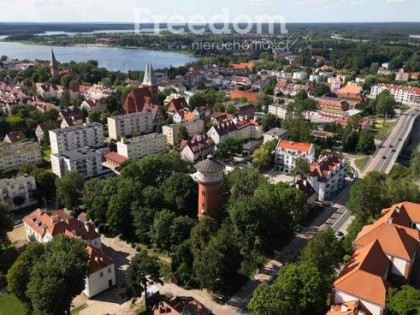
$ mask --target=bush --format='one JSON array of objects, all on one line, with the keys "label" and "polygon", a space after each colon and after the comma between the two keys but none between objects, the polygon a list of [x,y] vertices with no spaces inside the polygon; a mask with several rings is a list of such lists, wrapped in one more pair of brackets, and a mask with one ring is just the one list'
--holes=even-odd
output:
[{"label": "bush", "polygon": [[351,257],[350,255],[346,255],[343,257],[343,261],[347,263],[348,262],[350,261]]}]

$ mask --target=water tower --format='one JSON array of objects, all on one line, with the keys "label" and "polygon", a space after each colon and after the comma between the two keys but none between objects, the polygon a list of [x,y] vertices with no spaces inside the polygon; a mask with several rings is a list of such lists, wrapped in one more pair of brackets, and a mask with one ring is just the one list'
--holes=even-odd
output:
[{"label": "water tower", "polygon": [[198,218],[201,219],[208,215],[219,222],[221,218],[222,202],[222,195],[221,184],[223,177],[224,166],[220,163],[214,160],[210,154],[207,159],[195,164],[197,171],[193,176],[194,180],[198,182],[199,188],[198,195]]}]

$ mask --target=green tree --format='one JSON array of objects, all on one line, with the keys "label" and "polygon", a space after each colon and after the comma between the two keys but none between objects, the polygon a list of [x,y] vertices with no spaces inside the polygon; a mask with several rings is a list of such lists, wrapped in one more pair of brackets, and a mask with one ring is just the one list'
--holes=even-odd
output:
[{"label": "green tree", "polygon": [[294,176],[294,182],[296,177],[297,176],[299,176],[301,178],[305,176],[310,172],[310,168],[309,161],[308,159],[299,157],[295,161],[295,166],[292,172]]},{"label": "green tree", "polygon": [[277,143],[274,139],[273,141],[271,141],[267,142],[254,151],[253,158],[253,165],[258,169],[262,169],[270,167],[274,161],[274,156],[273,152]]},{"label": "green tree", "polygon": [[230,114],[234,114],[235,110],[235,108],[233,104],[228,104],[226,108],[226,113]]},{"label": "green tree", "polygon": [[376,101],[376,112],[381,115],[383,115],[383,126],[385,126],[386,119],[387,115],[388,117],[392,117],[394,114],[394,108],[396,104],[394,97],[391,95],[386,91],[384,91],[377,96]]},{"label": "green tree", "polygon": [[178,148],[179,147],[181,140],[188,140],[189,138],[188,132],[186,126],[182,124],[180,125],[179,126],[176,135],[175,144]]},{"label": "green tree", "polygon": [[352,187],[350,191],[350,197],[347,206],[352,212],[356,216],[364,220],[370,217],[377,217],[382,209],[387,207],[389,205],[386,199],[386,187],[385,185],[386,175],[378,172],[371,172],[362,179],[356,182]]},{"label": "green tree", "polygon": [[217,147],[216,156],[221,158],[222,159],[231,159],[236,155],[241,154],[243,150],[243,140],[238,137],[226,137],[221,140],[217,145]]},{"label": "green tree", "polygon": [[392,288],[389,290],[387,302],[388,307],[392,315],[414,315],[420,313],[420,290],[417,290],[412,287],[408,285],[403,285],[400,289]]},{"label": "green tree", "polygon": [[11,267],[8,272],[7,276],[8,290],[11,292],[20,300],[25,304],[29,313],[31,313],[32,307],[30,298],[28,297],[26,293],[30,279],[31,273],[33,267],[41,258],[44,253],[45,249],[43,244],[32,243],[34,244],[28,244],[28,245]]},{"label": "green tree", "polygon": [[309,265],[316,267],[322,274],[327,275],[333,276],[334,270],[338,267],[342,260],[342,256],[343,252],[341,246],[336,237],[334,231],[330,228],[329,228],[320,232],[303,248],[301,257],[301,261]]},{"label": "green tree", "polygon": [[266,114],[262,117],[261,122],[263,127],[263,131],[266,132],[272,129],[277,127],[281,127],[281,122],[279,118],[272,114]]},{"label": "green tree", "polygon": [[12,231],[13,227],[13,218],[9,205],[3,202],[0,202],[0,254],[3,247],[9,244],[9,240],[7,234],[7,232]]},{"label": "green tree", "polygon": [[176,216],[174,213],[168,210],[163,210],[157,214],[154,219],[153,225],[150,231],[150,238],[156,248],[168,251],[172,248],[171,235],[171,227]]},{"label": "green tree", "polygon": [[163,192],[164,199],[168,208],[174,210],[177,214],[182,215],[186,215],[195,216],[197,207],[197,197],[198,191],[197,184],[194,182],[189,174],[175,173],[168,178],[164,181],[161,187],[161,191]]},{"label": "green tree", "polygon": [[356,149],[356,151],[369,155],[373,153],[373,151],[375,148],[374,136],[370,133],[367,131],[363,131],[360,136],[359,139]]},{"label": "green tree", "polygon": [[83,187],[85,180],[83,175],[76,171],[70,171],[65,173],[62,178],[57,178],[55,183],[57,191],[57,198],[66,208],[70,209],[74,207],[78,207],[82,194]]},{"label": "green tree", "polygon": [[170,227],[170,233],[171,249],[172,251],[179,245],[190,238],[191,231],[194,226],[195,226],[196,222],[195,220],[189,217],[185,216],[179,216],[174,219],[171,226]]},{"label": "green tree", "polygon": [[60,235],[53,238],[54,239],[45,246],[45,252],[41,258],[34,264],[31,272],[26,295],[30,299],[35,314],[70,314],[70,308],[72,301],[85,287],[85,280],[88,274],[88,253],[84,242],[76,238],[70,238],[63,235]]},{"label": "green tree", "polygon": [[420,151],[418,150],[417,150],[412,153],[410,168],[411,176],[415,179],[417,180],[420,179]]},{"label": "green tree", "polygon": [[[125,296],[130,299],[140,297],[143,292],[147,292],[148,286],[155,283],[161,283],[163,284],[159,277],[159,273],[160,267],[158,262],[158,258],[148,256],[147,251],[141,251],[134,256],[131,262],[128,267],[125,275],[126,289]],[[148,302],[147,294],[144,294],[145,300],[146,310],[149,311],[150,309],[149,300]]]},{"label": "green tree", "polygon": [[320,83],[322,84],[317,84],[314,90],[314,96],[316,97],[320,97],[325,95],[326,94],[330,93],[330,89],[328,85],[326,84]]},{"label": "green tree", "polygon": [[61,95],[60,100],[60,108],[64,109],[65,108],[70,106],[71,104],[71,98],[70,94],[68,90],[64,90]]},{"label": "green tree", "polygon": [[328,294],[330,290],[328,281],[324,277],[321,272],[314,267],[303,263],[298,264],[290,264],[282,268],[278,279],[270,286],[265,284],[258,287],[248,305],[248,307],[253,313],[258,315],[279,314],[289,315],[302,314],[323,314],[327,309],[327,303]]}]

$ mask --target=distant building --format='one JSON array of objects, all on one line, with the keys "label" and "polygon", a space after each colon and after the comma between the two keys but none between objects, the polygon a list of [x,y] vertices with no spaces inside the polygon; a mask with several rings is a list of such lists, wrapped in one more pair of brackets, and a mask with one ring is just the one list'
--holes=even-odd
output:
[{"label": "distant building", "polygon": [[60,179],[67,171],[77,171],[84,175],[86,179],[92,177],[99,175],[103,172],[102,167],[102,156],[100,152],[92,149],[88,149],[84,148],[71,151],[62,151],[61,153],[51,154],[51,160],[52,170]]},{"label": "distant building", "polygon": [[154,127],[153,114],[150,112],[146,111],[144,112],[139,112],[117,116],[110,117],[106,120],[108,120],[108,129],[109,137],[114,140],[117,140],[123,137],[128,137],[138,135],[145,134],[153,132]]},{"label": "distant building", "polygon": [[4,139],[4,142],[12,144],[12,143],[16,143],[21,142],[27,140],[25,135],[23,131],[14,131],[7,134],[6,135]]},{"label": "distant building", "polygon": [[244,140],[257,139],[261,139],[263,136],[263,129],[262,125],[260,125],[258,121],[254,120],[239,119],[235,119],[234,121],[236,125],[237,129],[237,136]]},{"label": "distant building", "polygon": [[102,111],[104,108],[104,102],[100,100],[90,99],[92,100],[85,100],[81,103],[80,108],[80,109],[85,110],[88,112],[95,111]]},{"label": "distant building", "polygon": [[55,82],[59,81],[60,77],[59,70],[59,66],[57,61],[53,50],[51,48],[51,57],[50,68],[50,72],[51,76]]},{"label": "distant building", "polygon": [[104,159],[105,157],[105,161],[104,165],[109,168],[114,169],[120,168],[122,164],[128,161],[129,161],[129,159],[115,152],[110,152],[106,154],[105,153]]},{"label": "distant building", "polygon": [[330,154],[325,156],[320,156],[319,160],[313,162],[310,166],[310,173],[308,176],[308,180],[311,185],[317,194],[319,200],[323,201],[328,199],[332,199],[337,196],[338,192],[342,190],[345,184],[345,178],[347,163],[345,159],[339,157],[335,154]]},{"label": "distant building", "polygon": [[140,136],[129,139],[122,138],[117,144],[117,150],[118,154],[127,158],[132,161],[151,154],[165,153],[167,151],[166,138],[165,134],[156,133]]},{"label": "distant building", "polygon": [[238,104],[234,104],[235,112],[235,114],[241,117],[248,119],[254,118],[255,108],[253,104],[245,103],[240,103]]},{"label": "distant building", "polygon": [[207,106],[199,106],[201,107],[196,107],[193,112],[194,116],[195,114],[196,119],[200,119],[206,121],[210,120],[212,112],[211,111]]},{"label": "distant building", "polygon": [[293,171],[295,167],[295,162],[297,158],[306,158],[310,164],[315,160],[315,145],[308,143],[302,143],[285,140],[280,140],[277,146],[276,151],[276,166],[281,172],[289,173]]},{"label": "distant building", "polygon": [[49,131],[51,148],[51,152],[54,154],[59,153],[65,151],[69,151],[76,150],[81,148],[90,147],[99,147],[104,144],[104,140],[103,125],[98,123],[87,124],[60,129],[51,130]]},{"label": "distant building", "polygon": [[268,113],[273,115],[281,119],[285,119],[287,112],[286,105],[282,104],[272,104],[268,106]]},{"label": "distant building", "polygon": [[281,128],[274,128],[264,133],[263,134],[264,139],[264,143],[275,140],[276,142],[277,144],[279,140],[283,139],[287,139],[288,135],[289,135],[289,131]]},{"label": "distant building", "polygon": [[388,91],[392,95],[393,95],[396,102],[400,102],[406,104],[420,104],[420,88],[411,87],[407,86],[400,85],[384,84],[377,84],[371,88],[370,98],[375,98],[384,91]]},{"label": "distant building", "polygon": [[346,100],[350,105],[353,109],[358,103],[360,103],[366,102],[366,97],[364,96],[364,92],[362,87],[354,85],[346,85],[338,90],[337,93],[337,97]]},{"label": "distant building", "polygon": [[180,154],[182,159],[190,163],[196,163],[201,160],[205,159],[210,154],[214,154],[215,150],[215,144],[213,140],[209,136],[205,135],[195,135],[192,139],[180,145]]},{"label": "distant building", "polygon": [[[27,204],[34,200],[32,197],[33,193],[36,189],[36,185],[35,178],[31,176],[27,175],[23,175],[15,178],[10,178],[0,179],[0,201],[8,203],[14,208]],[[16,197],[22,198],[22,203],[19,205],[15,205],[14,201]]]},{"label": "distant building", "polygon": [[41,163],[42,159],[40,147],[38,143],[30,141],[26,142],[21,142],[12,144],[6,143],[0,143],[0,170],[11,169],[17,169],[23,164],[27,163],[36,164]]},{"label": "distant building", "polygon": [[168,143],[172,145],[175,145],[175,143],[179,126],[183,125],[186,127],[189,138],[190,137],[194,136],[196,134],[202,134],[204,131],[204,121],[202,120],[193,120],[195,121],[190,121],[179,124],[172,124],[166,125],[162,127],[162,133],[166,136],[167,140],[167,144]]},{"label": "distant building", "polygon": [[410,73],[404,71],[403,67],[402,69],[398,70],[400,71],[396,73],[396,75],[395,80],[398,81],[403,81],[408,82],[410,78]]},{"label": "distant building", "polygon": [[348,111],[350,108],[350,106],[348,102],[344,100],[335,98],[327,97],[320,97],[313,99],[317,102],[319,107],[324,108],[340,110],[344,111]]},{"label": "distant building", "polygon": [[213,125],[207,133],[208,136],[212,138],[216,145],[225,138],[232,137],[236,137],[238,134],[238,129],[234,121],[233,120],[230,120],[223,122]]}]

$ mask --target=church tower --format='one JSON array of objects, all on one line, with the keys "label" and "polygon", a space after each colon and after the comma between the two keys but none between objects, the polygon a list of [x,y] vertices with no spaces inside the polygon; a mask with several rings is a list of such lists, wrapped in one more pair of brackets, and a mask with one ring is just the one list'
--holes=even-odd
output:
[{"label": "church tower", "polygon": [[221,220],[222,202],[222,197],[221,184],[223,177],[224,166],[213,159],[213,158],[210,154],[207,159],[200,162],[195,165],[197,172],[192,176],[199,185],[198,198],[198,217],[200,220],[206,216],[209,216],[219,222]]},{"label": "church tower", "polygon": [[151,93],[151,97],[153,105],[154,104],[158,104],[158,94],[159,90],[158,89],[158,85],[154,70],[151,64],[147,64],[146,67],[144,75],[143,82],[140,87],[143,87],[148,88]]},{"label": "church tower", "polygon": [[51,48],[51,56],[50,69],[50,73],[54,81],[54,82],[58,83],[58,82],[60,79],[58,64],[58,63],[55,57],[54,51]]}]

